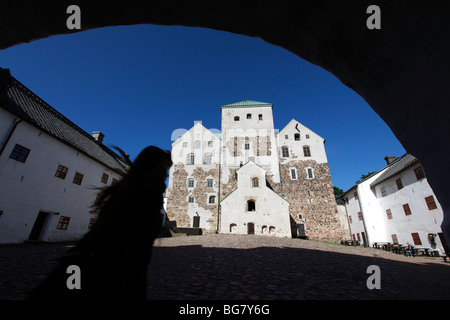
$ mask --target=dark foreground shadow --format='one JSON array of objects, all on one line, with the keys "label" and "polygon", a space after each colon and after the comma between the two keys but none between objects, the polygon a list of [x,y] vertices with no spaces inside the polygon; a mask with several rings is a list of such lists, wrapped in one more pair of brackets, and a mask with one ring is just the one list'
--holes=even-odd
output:
[{"label": "dark foreground shadow", "polygon": [[[193,245],[173,247],[155,246],[148,274],[148,299],[157,300],[193,300],[197,299],[216,300],[249,300],[329,299],[450,299],[450,266],[443,264],[418,264],[401,262],[374,257],[368,257],[300,248],[261,247],[249,249],[213,248]],[[68,250],[65,245],[54,245],[40,245],[0,246],[0,300],[19,300],[26,297],[26,293],[37,285],[57,263],[51,260]],[[368,289],[366,283],[371,274],[367,273],[367,268],[373,264],[380,268],[380,289]]]},{"label": "dark foreground shadow", "polygon": [[[424,265],[394,261],[373,257],[367,257],[299,248],[262,247],[251,249],[213,248],[198,246],[183,246],[179,247],[154,247],[154,259],[150,265],[148,299],[259,299],[270,300],[279,299],[283,300],[290,299],[450,299],[450,266],[431,263]],[[373,273],[367,273],[367,268],[372,265],[380,267],[380,289],[367,289],[367,280]]]}]

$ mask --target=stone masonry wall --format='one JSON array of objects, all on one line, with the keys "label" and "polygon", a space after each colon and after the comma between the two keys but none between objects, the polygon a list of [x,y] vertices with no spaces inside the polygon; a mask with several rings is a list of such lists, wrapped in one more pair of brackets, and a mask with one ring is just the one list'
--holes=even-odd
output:
[{"label": "stone masonry wall", "polygon": [[[296,160],[287,162],[280,164],[281,175],[282,179],[282,190],[284,197],[290,204],[290,210],[291,218],[298,224],[305,224],[306,235],[313,240],[322,240],[336,242],[349,237],[340,222],[331,179],[329,168],[327,163],[320,164],[313,160],[308,160],[300,161]],[[290,172],[290,168],[297,168],[297,180],[291,179]],[[307,179],[307,167],[313,168],[314,179]]]}]

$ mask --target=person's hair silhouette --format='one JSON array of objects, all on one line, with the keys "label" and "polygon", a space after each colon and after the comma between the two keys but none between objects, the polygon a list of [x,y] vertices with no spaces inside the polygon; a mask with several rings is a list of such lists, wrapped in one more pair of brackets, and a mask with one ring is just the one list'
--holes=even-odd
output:
[{"label": "person's hair silhouette", "polygon": [[[120,181],[101,190],[93,206],[93,211],[98,213],[98,219],[90,231],[64,256],[60,258],[58,264],[45,281],[30,293],[29,298],[46,298],[50,296],[57,298],[87,298],[104,299],[111,298],[134,299],[145,299],[147,288],[147,267],[150,261],[153,243],[161,229],[162,222],[163,194],[166,188],[165,181],[168,175],[167,171],[172,165],[171,155],[169,151],[165,151],[153,146],[149,146],[142,151],[131,165],[129,170]],[[81,289],[69,289],[66,283],[69,275],[66,268],[71,265],[77,265],[80,269]]]}]

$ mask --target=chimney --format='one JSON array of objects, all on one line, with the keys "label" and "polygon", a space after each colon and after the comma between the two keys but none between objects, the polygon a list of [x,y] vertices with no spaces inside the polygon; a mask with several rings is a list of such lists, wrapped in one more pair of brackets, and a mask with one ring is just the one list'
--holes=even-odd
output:
[{"label": "chimney", "polygon": [[104,143],[103,142],[103,138],[104,140],[105,135],[99,131],[94,131],[92,134],[92,135],[96,141],[100,144]]},{"label": "chimney", "polygon": [[386,161],[387,165],[390,165],[396,158],[396,156],[392,155],[391,156],[387,156],[383,159]]}]

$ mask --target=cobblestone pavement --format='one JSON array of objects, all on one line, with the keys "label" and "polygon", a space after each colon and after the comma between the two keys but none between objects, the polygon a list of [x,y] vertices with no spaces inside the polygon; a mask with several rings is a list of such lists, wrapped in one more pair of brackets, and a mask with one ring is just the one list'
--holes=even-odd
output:
[{"label": "cobblestone pavement", "polygon": [[[444,262],[442,258],[426,257],[409,257],[371,248],[353,247],[306,240],[240,235],[204,235],[199,236],[164,238],[156,239],[152,261],[149,268],[148,287],[148,299],[180,299],[184,300],[197,299],[262,299],[266,300],[285,299],[450,299],[450,262]],[[42,244],[38,245],[0,245],[0,299],[23,299],[26,293],[44,278],[54,265],[52,259],[67,251],[68,244]],[[380,267],[381,281],[381,289],[368,290],[366,283],[369,276],[367,269],[371,264]]]}]

